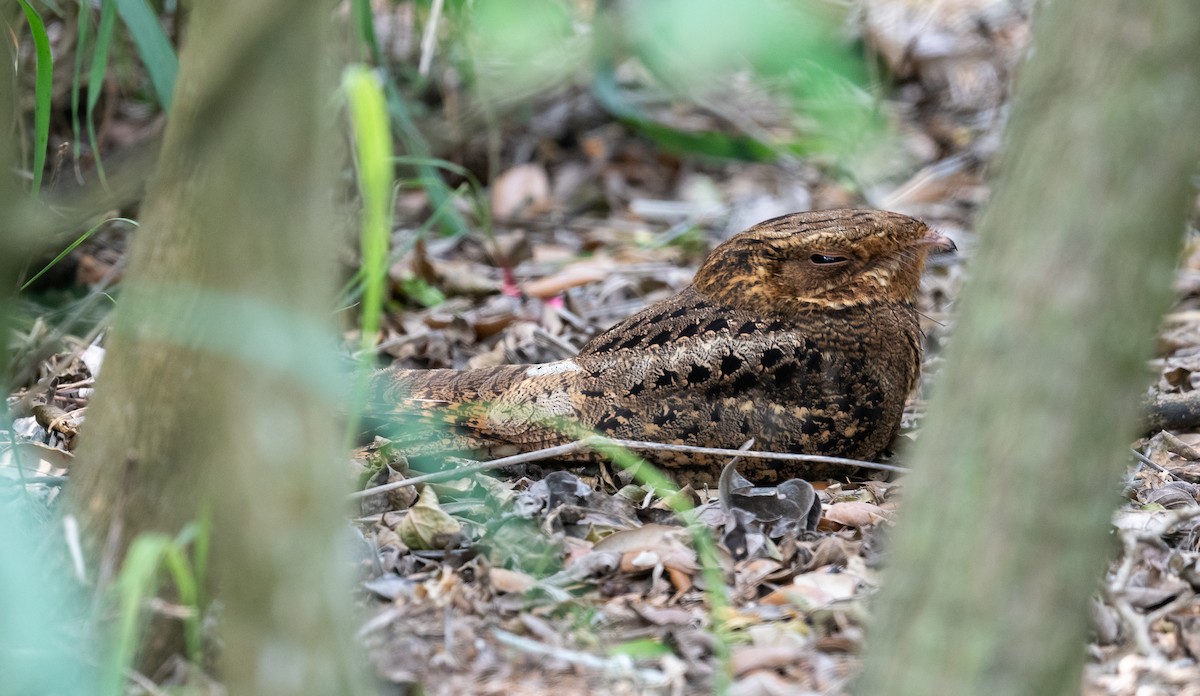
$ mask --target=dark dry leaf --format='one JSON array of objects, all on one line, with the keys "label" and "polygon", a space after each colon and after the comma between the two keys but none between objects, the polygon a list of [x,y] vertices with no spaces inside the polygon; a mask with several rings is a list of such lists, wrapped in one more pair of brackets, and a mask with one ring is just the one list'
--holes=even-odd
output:
[{"label": "dark dry leaf", "polygon": [[718,487],[722,508],[726,510],[740,510],[750,513],[757,522],[771,524],[773,537],[781,536],[786,533],[798,533],[814,530],[821,517],[821,502],[811,484],[801,479],[791,479],[773,487],[755,487],[737,472],[732,461],[722,471]]},{"label": "dark dry leaf", "polygon": [[1184,481],[1171,481],[1161,487],[1145,491],[1139,497],[1144,504],[1157,504],[1169,510],[1193,507],[1197,505],[1198,488],[1195,484]]},{"label": "dark dry leaf", "polygon": [[592,494],[591,487],[582,482],[577,476],[565,471],[555,471],[548,474],[545,478],[531,486],[530,491],[545,489],[546,509],[553,509],[562,505],[584,505]]},{"label": "dark dry leaf", "polygon": [[752,512],[737,508],[729,510],[724,533],[721,539],[721,544],[729,551],[735,562],[759,555],[768,547],[769,541],[758,524],[754,524],[756,520]]}]

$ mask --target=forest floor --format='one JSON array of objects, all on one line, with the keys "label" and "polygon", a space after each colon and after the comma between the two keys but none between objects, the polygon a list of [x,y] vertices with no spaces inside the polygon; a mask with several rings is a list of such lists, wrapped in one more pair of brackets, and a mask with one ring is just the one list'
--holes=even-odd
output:
[{"label": "forest floor", "polygon": [[[821,516],[810,520],[808,505],[735,512],[714,489],[686,487],[673,495],[633,481],[626,472],[555,467],[552,461],[537,461],[484,476],[471,476],[364,497],[352,527],[361,543],[360,640],[381,679],[436,694],[691,693],[710,690],[727,670],[733,694],[844,694],[861,663],[871,604],[887,559],[886,534],[903,496],[904,479],[812,481]],[[852,29],[894,76],[881,104],[894,149],[869,178],[821,158],[783,157],[764,163],[669,154],[650,138],[608,115],[589,90],[572,86],[541,97],[524,117],[504,120],[500,160],[489,137],[462,138],[456,162],[477,168],[496,233],[413,239],[433,207],[423,189],[403,189],[397,201],[396,248],[408,248],[392,268],[396,299],[379,344],[383,362],[417,369],[545,362],[571,356],[591,337],[644,306],[686,287],[699,260],[715,243],[756,222],[796,210],[875,206],[917,216],[957,242],[959,254],[932,261],[918,303],[926,336],[923,383],[908,405],[895,464],[903,465],[907,443],[920,436],[920,421],[954,324],[955,298],[970,269],[976,216],[988,195],[989,167],[998,155],[1011,80],[1028,40],[1028,16],[1016,4],[965,0],[953,11],[912,22],[878,9],[862,15]],[[1200,423],[1132,441],[1121,507],[1113,516],[1113,556],[1099,589],[1085,587],[1095,612],[1083,693],[1122,696],[1200,693]],[[30,484],[52,507],[67,467],[62,455],[82,419],[102,355],[102,322],[45,341],[64,320],[50,315],[24,338],[16,359],[24,375],[9,404],[49,377],[56,411],[18,419],[14,429],[41,460],[43,480]],[[1147,394],[1187,395],[1200,386],[1200,245],[1191,231],[1177,277],[1178,306],[1164,319],[1156,358],[1146,369]],[[92,237],[65,260],[44,292],[101,293],[119,278],[128,230],[116,226]],[[770,103],[752,84],[730,84],[722,106],[670,103],[658,117],[686,128],[735,131],[747,120],[763,131],[778,128]],[[404,480],[413,475],[382,438],[354,453],[352,466],[361,488]],[[155,126],[113,109],[110,148],[142,142]],[[712,533],[717,552],[705,555],[681,521],[685,515]],[[941,51],[923,55],[918,38],[934,35],[946,42]]]}]

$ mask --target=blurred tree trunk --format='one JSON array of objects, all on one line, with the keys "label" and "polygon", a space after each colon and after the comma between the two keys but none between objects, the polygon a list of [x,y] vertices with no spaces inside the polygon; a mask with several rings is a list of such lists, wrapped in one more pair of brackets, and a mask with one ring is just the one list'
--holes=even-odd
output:
[{"label": "blurred tree trunk", "polygon": [[[64,629],[79,599],[56,565],[48,559],[43,542],[50,529],[45,519],[45,508],[40,500],[16,494],[18,488],[5,485],[0,506],[0,605],[0,692],[8,694],[78,694],[96,678],[84,661],[62,658]],[[10,71],[0,82],[0,338],[0,342],[7,349],[11,336],[15,296],[21,263],[31,248],[29,194],[15,174],[21,166],[14,128],[21,109],[14,97],[15,79]],[[0,26],[24,29],[16,2],[0,0]],[[4,350],[0,359],[0,391],[7,396],[11,388],[11,351]],[[14,66],[14,40],[0,41],[0,66]],[[7,430],[12,425],[5,402],[0,400],[0,429]]]},{"label": "blurred tree trunk", "polygon": [[1193,4],[1168,0],[1069,2],[1045,2],[1035,25],[1034,51],[1018,86],[1001,176],[980,227],[982,243],[962,302],[950,357],[913,458],[916,472],[910,477],[871,636],[860,694],[1048,695],[1078,694],[1089,603],[1109,553],[1109,524],[1147,375],[1144,365],[1161,313],[1166,307],[1200,144],[1200,14]]},{"label": "blurred tree trunk", "polygon": [[[209,0],[194,6],[160,159],[133,247],[104,366],[71,483],[73,501],[98,552],[117,564],[134,536],[150,530],[174,534],[207,511],[212,514],[214,565],[221,597],[222,677],[232,693],[343,694],[352,691],[349,564],[337,540],[348,539],[341,510],[345,480],[337,464],[338,433],[331,403],[337,391],[331,321],[335,283],[336,235],[330,212],[334,177],[330,99],[333,89],[324,36],[332,6],[323,2]],[[155,631],[145,649],[161,654],[162,631]]]},{"label": "blurred tree trunk", "polygon": [[[20,223],[22,203],[25,199],[16,172],[19,166],[19,155],[14,136],[18,107],[14,99],[15,77],[8,73],[0,82],[0,169],[0,330],[4,346],[9,346],[9,304],[15,292],[20,260],[24,252],[22,241],[24,228]],[[18,27],[19,5],[9,0],[0,0],[0,26]],[[11,353],[6,349],[0,362],[0,380],[7,396],[9,383]],[[14,65],[12,41],[5,41],[5,46],[0,49],[0,63],[7,67]]]}]

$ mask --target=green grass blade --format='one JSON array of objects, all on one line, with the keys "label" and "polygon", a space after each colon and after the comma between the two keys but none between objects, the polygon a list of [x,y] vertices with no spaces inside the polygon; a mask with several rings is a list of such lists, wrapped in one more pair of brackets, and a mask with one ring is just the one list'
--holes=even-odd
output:
[{"label": "green grass blade", "polygon": [[123,21],[133,39],[143,63],[147,69],[160,105],[164,111],[169,109],[178,72],[178,58],[155,13],[144,0],[115,0],[118,10]]},{"label": "green grass blade", "polygon": [[126,671],[131,668],[141,642],[146,620],[142,612],[144,603],[157,592],[160,569],[166,567],[176,588],[179,604],[191,610],[191,614],[184,619],[185,646],[188,659],[197,663],[202,661],[201,607],[200,603],[202,575],[197,571],[200,564],[190,562],[185,551],[186,539],[193,538],[196,543],[193,547],[198,555],[201,542],[207,547],[208,525],[203,521],[197,525],[190,525],[174,540],[162,534],[150,533],[139,535],[130,546],[116,584],[118,603],[118,621],[112,650],[105,665],[103,687],[98,693],[113,696],[124,693],[123,686]]},{"label": "green grass blade", "polygon": [[[389,268],[412,250],[416,240],[425,236],[439,217],[440,208],[454,204],[454,198],[446,198],[438,208],[418,227],[407,236],[406,241],[400,243],[393,251],[387,262]],[[364,290],[364,273],[361,266],[346,283],[340,293],[343,303],[347,305],[356,304],[360,301]],[[417,186],[423,185],[418,180]]]},{"label": "green grass blade", "polygon": [[135,539],[126,556],[117,584],[119,604],[118,622],[112,651],[105,666],[103,682],[99,693],[108,696],[122,695],[126,669],[130,668],[136,655],[145,621],[142,617],[142,605],[156,590],[160,560],[172,541],[162,534],[144,534]]},{"label": "green grass blade", "polygon": [[67,255],[96,232],[105,224],[110,222],[119,221],[128,223],[136,227],[139,224],[135,221],[127,218],[116,217],[104,220],[97,224],[75,240],[52,260],[21,286],[20,290],[24,290],[31,286],[34,282],[58,263]]},{"label": "green grass blade", "polygon": [[355,136],[359,188],[363,203],[361,239],[361,251],[366,282],[363,300],[363,349],[372,349],[375,333],[379,326],[387,267],[387,251],[392,218],[391,203],[392,170],[391,141],[384,98],[377,81],[370,71],[360,66],[348,69],[344,83],[348,95]]},{"label": "green grass blade", "polygon": [[198,584],[197,607],[206,607],[207,601],[204,591],[207,573],[212,526],[211,515],[207,502],[202,506],[197,522],[191,527],[195,530],[191,545],[193,550],[192,555],[192,566]]},{"label": "green grass blade", "polygon": [[45,25],[39,13],[25,0],[17,0],[23,10],[31,31],[36,56],[35,111],[35,139],[32,193],[35,197],[39,194],[47,156],[53,68],[53,60]]},{"label": "green grass blade", "polygon": [[370,0],[351,0],[351,13],[358,38],[366,47],[373,62],[379,65],[384,64],[382,53],[375,33],[373,9]]},{"label": "green grass blade", "polygon": [[88,77],[88,93],[86,102],[85,117],[91,150],[97,167],[97,172],[101,182],[107,187],[106,177],[102,163],[95,131],[94,111],[102,91],[108,64],[108,56],[114,32],[116,13],[115,0],[102,0],[100,20],[98,24],[96,40]]},{"label": "green grass blade", "polygon": [[172,543],[164,549],[163,559],[177,590],[179,604],[192,610],[190,615],[183,619],[186,656],[191,662],[201,664],[201,630],[198,580],[181,547],[177,543]]},{"label": "green grass blade", "polygon": [[73,156],[77,161],[81,154],[80,143],[83,137],[80,125],[80,98],[84,58],[88,51],[92,39],[91,16],[90,3],[85,0],[80,0],[77,15],[77,32],[71,94],[71,112],[73,147]]},{"label": "green grass blade", "polygon": [[388,252],[393,210],[391,191],[393,178],[392,145],[386,101],[377,77],[365,66],[357,65],[348,67],[343,76],[343,88],[347,96],[355,140],[355,154],[358,167],[358,185],[363,204],[361,239],[363,294],[360,311],[361,321],[360,361],[356,371],[354,396],[351,403],[348,433],[352,438],[357,428],[359,406],[362,402],[373,361],[371,353],[381,325],[382,306],[387,284]]},{"label": "green grass blade", "polygon": [[[440,211],[433,220],[433,224],[439,224],[445,234],[449,236],[459,236],[468,233],[467,223],[453,205],[444,205],[448,200],[452,200],[454,195],[435,167],[425,164],[420,164],[416,166],[421,185],[426,191],[435,210]],[[385,85],[388,108],[400,140],[409,153],[419,158],[428,158],[430,147],[409,112],[409,108],[394,79],[389,79]]]}]

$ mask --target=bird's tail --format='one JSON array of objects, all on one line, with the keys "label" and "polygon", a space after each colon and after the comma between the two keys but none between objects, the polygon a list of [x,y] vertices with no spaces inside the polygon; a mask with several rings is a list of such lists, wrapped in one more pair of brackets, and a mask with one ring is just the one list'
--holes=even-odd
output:
[{"label": "bird's tail", "polygon": [[541,443],[513,441],[530,438],[515,438],[511,426],[515,418],[497,416],[498,411],[507,412],[520,407],[513,400],[514,387],[527,378],[528,366],[508,365],[467,370],[384,370],[373,375],[367,412],[371,425],[383,432],[403,451],[414,454],[431,454],[437,452],[468,452],[505,453],[504,444],[526,449]]}]

